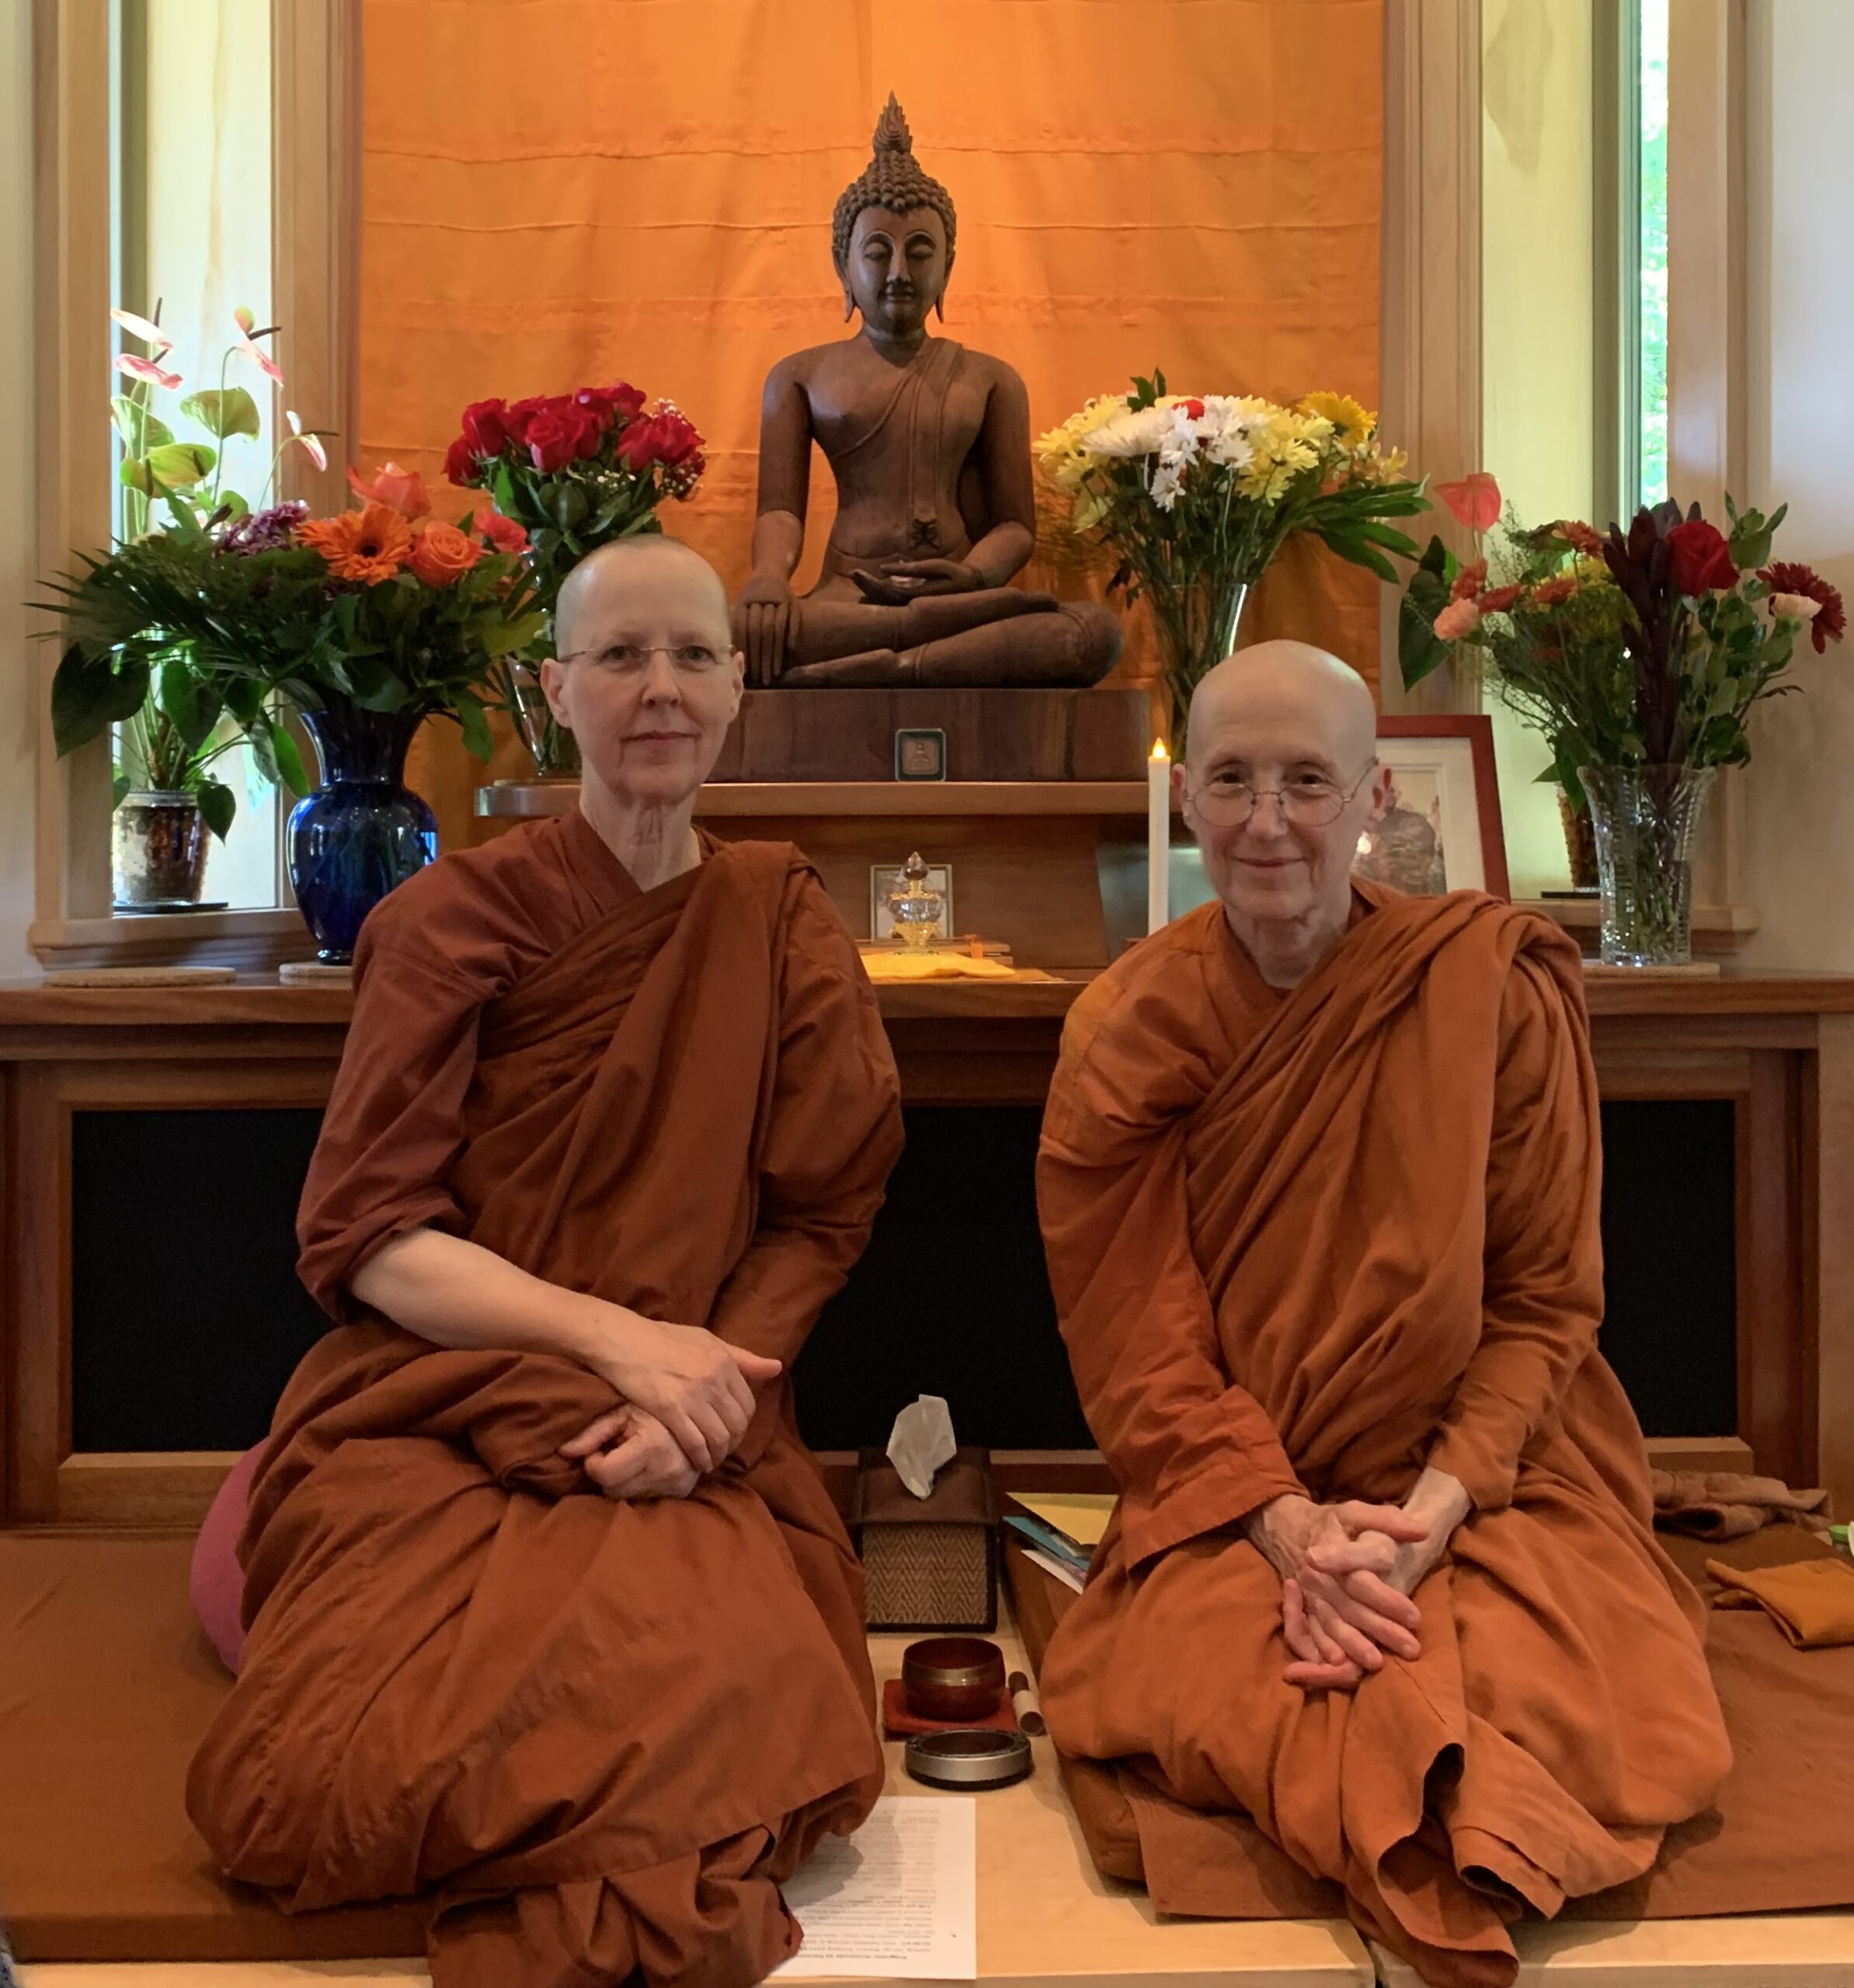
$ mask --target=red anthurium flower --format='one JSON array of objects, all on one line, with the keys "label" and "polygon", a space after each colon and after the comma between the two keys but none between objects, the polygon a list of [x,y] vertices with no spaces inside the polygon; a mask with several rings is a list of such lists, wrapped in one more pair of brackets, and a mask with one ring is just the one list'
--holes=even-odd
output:
[{"label": "red anthurium flower", "polygon": [[1769,586],[1773,593],[1793,594],[1820,603],[1817,613],[1808,624],[1817,653],[1824,652],[1827,640],[1841,641],[1845,633],[1846,619],[1843,600],[1840,592],[1806,565],[1797,562],[1776,562],[1758,575]]},{"label": "red anthurium flower", "polygon": [[1460,523],[1478,535],[1487,533],[1498,520],[1503,505],[1497,480],[1487,473],[1477,471],[1459,481],[1435,485],[1435,495],[1440,499]]},{"label": "red anthurium flower", "polygon": [[1690,519],[1675,527],[1667,535],[1675,582],[1682,593],[1694,598],[1706,592],[1735,587],[1739,575],[1731,558],[1727,542],[1717,528],[1703,519]]}]

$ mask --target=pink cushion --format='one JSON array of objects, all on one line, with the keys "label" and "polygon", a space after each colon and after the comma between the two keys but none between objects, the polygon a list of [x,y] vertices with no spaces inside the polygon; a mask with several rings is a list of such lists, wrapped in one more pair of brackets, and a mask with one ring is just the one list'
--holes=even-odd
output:
[{"label": "pink cushion", "polygon": [[240,1615],[244,1578],[235,1549],[245,1521],[249,1488],[263,1447],[260,1444],[245,1452],[231,1471],[214,1500],[196,1542],[190,1571],[190,1596],[197,1618],[216,1651],[235,1676],[239,1670],[245,1633]]}]

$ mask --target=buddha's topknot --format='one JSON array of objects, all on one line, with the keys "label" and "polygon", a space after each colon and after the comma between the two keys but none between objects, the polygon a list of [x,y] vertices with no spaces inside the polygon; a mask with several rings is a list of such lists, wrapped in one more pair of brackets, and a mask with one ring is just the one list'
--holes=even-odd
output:
[{"label": "buddha's topknot", "polygon": [[833,214],[833,255],[840,276],[845,269],[856,218],[865,209],[878,206],[899,212],[923,207],[934,210],[943,221],[949,262],[954,248],[956,222],[953,200],[945,188],[925,172],[915,159],[909,126],[895,96],[892,92],[875,129],[872,157],[868,169],[839,196]]}]

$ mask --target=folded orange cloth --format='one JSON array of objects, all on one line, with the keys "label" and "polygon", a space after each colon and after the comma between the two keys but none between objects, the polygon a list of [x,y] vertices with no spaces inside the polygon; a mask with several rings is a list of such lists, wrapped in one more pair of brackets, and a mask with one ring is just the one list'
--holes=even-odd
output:
[{"label": "folded orange cloth", "polygon": [[1814,1648],[1854,1643],[1854,1563],[1836,1557],[1822,1557],[1756,1569],[1737,1569],[1709,1558],[1706,1570],[1724,1591],[1713,1599],[1716,1607],[1763,1607],[1796,1647]]},{"label": "folded orange cloth", "polygon": [[1770,1524],[1797,1524],[1825,1535],[1829,1524],[1825,1489],[1793,1490],[1778,1479],[1727,1472],[1657,1472],[1651,1473],[1656,1524],[1699,1538],[1721,1541],[1748,1535]]}]

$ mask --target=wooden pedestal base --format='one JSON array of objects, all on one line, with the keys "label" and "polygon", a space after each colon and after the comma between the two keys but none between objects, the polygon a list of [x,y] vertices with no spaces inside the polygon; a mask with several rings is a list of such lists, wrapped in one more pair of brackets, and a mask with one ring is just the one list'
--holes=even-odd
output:
[{"label": "wooden pedestal base", "polygon": [[895,735],[898,730],[938,730],[945,736],[944,777],[952,781],[1099,780],[1142,779],[1152,732],[1150,700],[1143,689],[750,690],[711,778],[715,781],[871,781],[895,777]]}]

